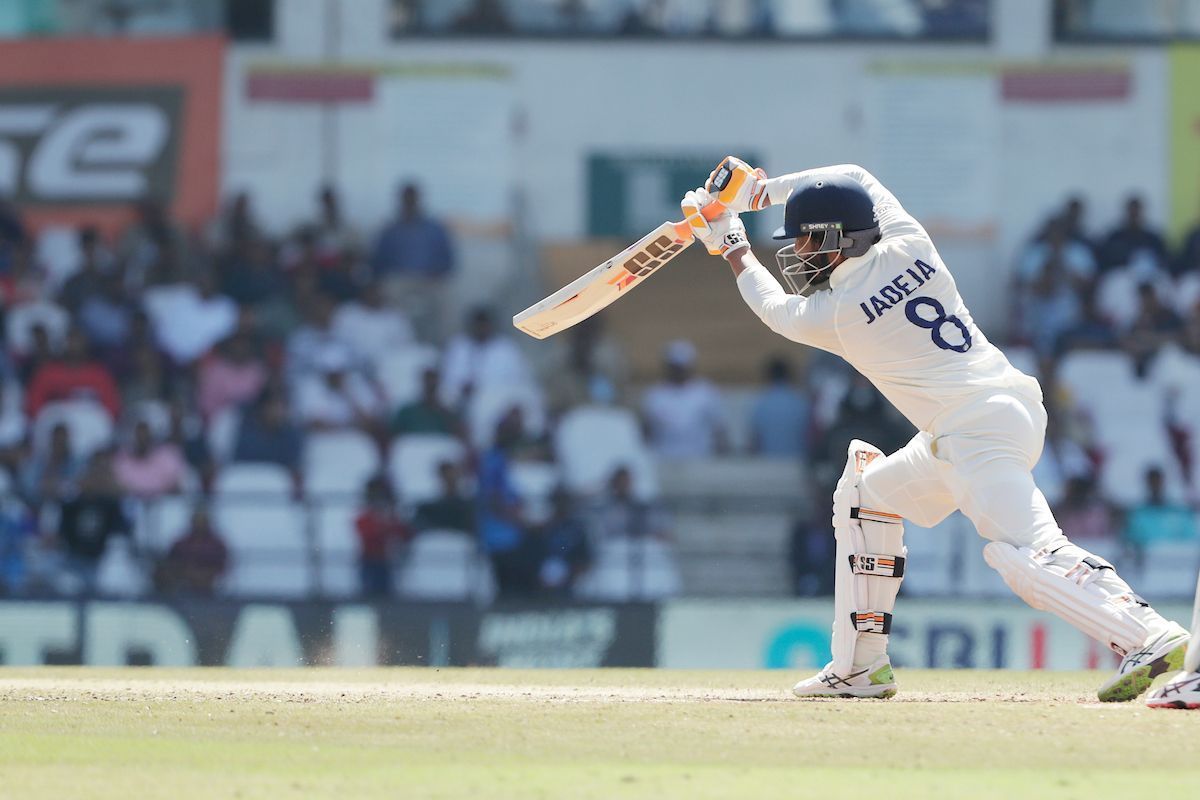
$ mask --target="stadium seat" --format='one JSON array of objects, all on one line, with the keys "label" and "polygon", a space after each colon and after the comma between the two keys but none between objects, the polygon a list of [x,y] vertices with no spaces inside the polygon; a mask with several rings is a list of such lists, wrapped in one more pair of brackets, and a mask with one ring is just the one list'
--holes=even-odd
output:
[{"label": "stadium seat", "polygon": [[109,541],[98,567],[96,578],[96,588],[98,593],[104,596],[123,598],[132,598],[144,595],[149,587],[149,580],[142,565],[135,556],[129,540],[122,537],[116,537]]},{"label": "stadium seat", "polygon": [[268,596],[298,598],[307,595],[312,587],[306,520],[302,507],[291,499],[292,481],[287,469],[271,464],[236,464],[226,467],[218,476],[213,507],[216,530],[225,540],[230,550],[231,566],[225,582],[226,593],[244,597]]},{"label": "stadium seat", "polygon": [[482,386],[473,393],[467,408],[467,419],[471,440],[477,449],[484,450],[491,446],[498,423],[513,407],[521,409],[525,433],[536,436],[544,432],[546,423],[544,408],[540,393],[535,386],[509,385]]},{"label": "stadium seat", "polygon": [[377,446],[369,436],[357,430],[313,432],[306,437],[303,461],[304,486],[307,493],[319,495],[343,495],[347,501],[358,497],[367,480],[380,470],[380,458]]},{"label": "stadium seat", "polygon": [[514,489],[522,501],[522,508],[527,520],[536,524],[549,520],[553,513],[553,496],[561,481],[561,476],[556,466],[548,462],[525,461],[516,461],[511,466],[510,477]]},{"label": "stadium seat", "polygon": [[55,287],[61,287],[69,277],[79,270],[83,257],[79,241],[79,233],[76,228],[58,225],[44,227],[39,234],[35,247],[35,261],[44,269],[51,284]]},{"label": "stadium seat", "polygon": [[75,456],[82,459],[107,446],[113,441],[114,429],[113,422],[106,408],[95,401],[82,399],[50,403],[43,407],[34,422],[33,439],[35,448],[43,453],[49,445],[52,430],[60,423],[65,424],[69,430],[71,446]]},{"label": "stadium seat", "polygon": [[163,556],[178,539],[188,531],[195,500],[189,497],[173,495],[167,495],[154,499],[138,503],[134,513],[134,537],[140,548],[152,554]]},{"label": "stadium seat", "polygon": [[1063,358],[1058,371],[1058,381],[1062,388],[1069,392],[1073,402],[1092,412],[1099,406],[1112,401],[1109,391],[1097,391],[1102,387],[1106,390],[1110,387],[1129,384],[1135,379],[1131,359],[1124,353],[1117,351],[1072,351]]},{"label": "stadium seat", "polygon": [[6,343],[9,351],[18,355],[24,355],[30,352],[32,345],[32,330],[35,325],[41,325],[46,329],[51,345],[58,349],[63,344],[70,321],[68,311],[56,304],[47,302],[22,303],[6,310],[5,316],[6,334]]},{"label": "stadium seat", "polygon": [[358,567],[359,543],[354,524],[358,509],[356,505],[340,501],[333,501],[326,503],[318,503],[314,511],[317,554],[317,590],[322,596],[337,597],[349,597],[357,595],[361,589]]},{"label": "stadium seat", "polygon": [[970,550],[978,538],[972,524],[957,510],[936,526],[926,529],[906,520],[904,543],[908,550],[902,591],[908,596],[945,596],[961,591],[959,566],[965,557],[983,558]]},{"label": "stadium seat", "polygon": [[229,406],[217,412],[209,422],[207,437],[208,446],[214,460],[219,464],[227,463],[233,456],[241,420],[241,411],[238,407]]},{"label": "stadium seat", "polygon": [[582,599],[615,602],[637,600],[658,600],[676,595],[681,591],[682,585],[677,565],[667,545],[660,540],[648,538],[644,539],[616,538],[600,542],[596,548],[594,561],[590,569],[576,583],[575,594]]},{"label": "stadium seat", "polygon": [[393,351],[378,359],[375,364],[376,376],[382,387],[390,407],[394,409],[417,399],[420,395],[422,373],[429,367],[437,364],[438,356],[436,349],[432,347],[415,345]]},{"label": "stadium seat", "polygon": [[438,466],[448,460],[461,465],[466,455],[465,448],[459,440],[451,436],[435,434],[414,434],[393,439],[389,461],[389,473],[398,497],[406,503],[412,505],[436,498],[440,492]]},{"label": "stadium seat", "polygon": [[399,572],[399,592],[405,598],[418,600],[465,601],[476,597],[486,582],[483,576],[484,569],[475,539],[469,534],[460,531],[444,530],[431,530],[419,534],[410,545]]},{"label": "stadium seat", "polygon": [[627,409],[603,406],[584,406],[572,410],[563,416],[554,437],[554,449],[568,489],[578,493],[596,493],[603,490],[612,474],[619,466],[628,466],[632,472],[635,494],[642,498],[655,497],[658,492],[658,482],[651,456],[644,444],[636,416]]},{"label": "stadium seat", "polygon": [[1197,570],[1200,565],[1200,542],[1172,542],[1152,543],[1146,546],[1143,554],[1141,579],[1133,583],[1135,590],[1144,592],[1152,603],[1167,600],[1190,600],[1195,590]]},{"label": "stadium seat", "polygon": [[1013,367],[1027,375],[1040,379],[1040,371],[1036,354],[1030,347],[1004,347],[1004,353]]}]

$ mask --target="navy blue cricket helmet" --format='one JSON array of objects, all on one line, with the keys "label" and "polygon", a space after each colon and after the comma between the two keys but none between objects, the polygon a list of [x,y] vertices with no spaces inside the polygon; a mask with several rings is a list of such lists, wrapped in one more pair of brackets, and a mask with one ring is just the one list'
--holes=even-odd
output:
[{"label": "navy blue cricket helmet", "polygon": [[[807,294],[813,286],[824,282],[832,271],[828,256],[817,258],[823,254],[841,253],[847,257],[862,256],[879,238],[879,226],[874,213],[874,203],[864,187],[849,177],[836,173],[822,173],[807,177],[793,187],[785,206],[784,224],[774,232],[773,239],[788,240],[811,235],[816,241],[803,253],[796,253],[793,245],[786,246],[777,253],[777,260],[785,279],[797,294]],[[796,282],[797,277],[808,278],[801,287]]]}]

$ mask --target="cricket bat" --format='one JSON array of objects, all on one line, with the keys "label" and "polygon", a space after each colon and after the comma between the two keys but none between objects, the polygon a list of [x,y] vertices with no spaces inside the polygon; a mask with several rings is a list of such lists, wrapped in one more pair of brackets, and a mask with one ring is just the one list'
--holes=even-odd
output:
[{"label": "cricket bat", "polygon": [[[543,339],[563,331],[592,316],[630,291],[689,246],[695,240],[690,226],[686,221],[665,222],[630,246],[561,289],[513,317],[514,326],[534,338]],[[727,164],[723,163],[714,179],[713,189],[718,192],[727,185],[731,174]],[[715,200],[700,211],[709,221],[720,215],[725,208]]]}]

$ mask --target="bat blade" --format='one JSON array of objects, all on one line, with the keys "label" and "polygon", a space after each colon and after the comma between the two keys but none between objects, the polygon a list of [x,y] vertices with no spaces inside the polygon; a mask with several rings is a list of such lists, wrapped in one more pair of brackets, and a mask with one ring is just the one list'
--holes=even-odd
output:
[{"label": "bat blade", "polygon": [[686,223],[665,222],[657,228],[624,250],[548,297],[514,316],[513,325],[534,338],[543,339],[561,332],[592,316],[634,288],[690,245],[694,239]]}]

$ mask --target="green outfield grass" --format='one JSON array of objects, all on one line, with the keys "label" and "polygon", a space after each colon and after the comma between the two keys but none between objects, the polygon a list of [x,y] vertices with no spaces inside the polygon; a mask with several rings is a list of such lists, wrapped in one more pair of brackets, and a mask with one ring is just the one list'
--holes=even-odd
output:
[{"label": "green outfield grass", "polygon": [[0,671],[0,797],[7,798],[425,798],[1002,798],[1186,798],[1200,786],[1200,713],[1149,710],[1139,704],[1103,706],[1093,701],[1100,674],[900,671],[901,694],[892,701],[796,701],[786,692],[795,675],[771,672],[421,670],[417,669],[256,671],[45,668]]}]

